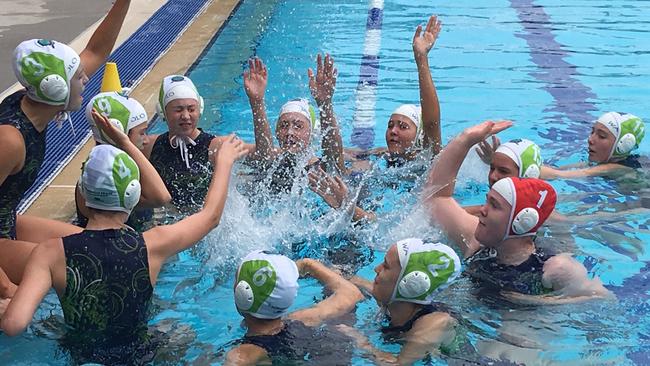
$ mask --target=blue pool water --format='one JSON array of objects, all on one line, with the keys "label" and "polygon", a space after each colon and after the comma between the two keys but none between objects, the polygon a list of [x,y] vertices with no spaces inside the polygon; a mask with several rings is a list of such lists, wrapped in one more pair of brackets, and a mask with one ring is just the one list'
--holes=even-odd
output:
[{"label": "blue pool water", "polygon": [[[546,1],[494,0],[439,2],[416,0],[385,0],[383,15],[376,96],[374,146],[384,146],[384,131],[390,112],[400,104],[418,100],[417,75],[410,45],[414,29],[432,14],[439,14],[444,29],[429,59],[441,102],[443,138],[446,142],[465,128],[488,118],[514,119],[516,125],[502,134],[502,140],[525,136],[541,144],[545,161],[558,165],[586,160],[586,134],[597,114],[610,110],[627,111],[648,119],[644,109],[650,83],[650,2],[591,0]],[[232,273],[238,260],[251,249],[272,249],[287,253],[308,253],[327,258],[326,248],[343,240],[359,241],[368,263],[363,263],[358,274],[372,279],[374,266],[383,260],[383,250],[395,240],[410,236],[437,236],[415,204],[417,196],[404,187],[386,188],[384,183],[398,178],[403,171],[379,172],[368,179],[378,181],[368,199],[378,201],[379,222],[350,235],[346,218],[323,207],[313,193],[298,191],[267,206],[262,214],[235,188],[242,179],[234,181],[221,225],[194,250],[183,253],[164,268],[157,287],[152,326],[167,328],[172,339],[164,349],[166,363],[219,363],[230,342],[244,334],[232,298]],[[603,220],[552,225],[540,240],[570,251],[618,295],[618,303],[599,302],[541,308],[504,306],[472,295],[473,284],[463,278],[439,296],[463,317],[470,342],[483,354],[533,364],[641,365],[650,363],[650,291],[647,278],[650,268],[648,213],[615,213]],[[253,142],[251,115],[240,77],[249,56],[262,57],[269,69],[269,84],[266,99],[270,121],[274,121],[281,105],[288,99],[309,95],[306,75],[318,52],[329,52],[335,59],[339,74],[334,102],[346,146],[352,146],[352,128],[368,13],[367,0],[244,1],[189,75],[205,98],[206,108],[200,126],[216,135],[235,132],[248,141]],[[55,340],[61,335],[61,313],[54,294],[50,293],[27,334],[15,339],[0,337],[0,359],[5,363],[67,363]],[[559,211],[574,216],[599,210],[620,211],[639,206],[639,187],[599,178],[578,181],[552,182],[560,195]],[[472,154],[460,172],[456,195],[464,203],[480,203],[485,195],[487,168]],[[377,305],[369,299],[357,309],[357,324],[375,345],[390,352],[396,349],[379,341]],[[295,308],[306,307],[322,297],[321,287],[313,280],[303,280]],[[644,156],[650,153],[647,141],[639,149]],[[367,364],[367,360],[356,354],[354,364]],[[153,132],[164,131],[164,123],[156,124]],[[450,359],[441,359],[430,364],[446,364]]]}]

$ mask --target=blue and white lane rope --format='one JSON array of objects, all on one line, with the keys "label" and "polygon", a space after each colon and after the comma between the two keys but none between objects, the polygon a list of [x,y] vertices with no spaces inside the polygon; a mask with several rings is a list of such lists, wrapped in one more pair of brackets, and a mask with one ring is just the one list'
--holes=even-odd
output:
[{"label": "blue and white lane rope", "polygon": [[358,84],[355,97],[355,110],[352,124],[353,128],[351,140],[352,144],[362,149],[367,149],[373,146],[375,135],[375,126],[376,122],[375,113],[379,63],[379,54],[381,43],[381,33],[383,14],[384,0],[370,0],[366,28],[364,47],[364,53],[362,59]]}]

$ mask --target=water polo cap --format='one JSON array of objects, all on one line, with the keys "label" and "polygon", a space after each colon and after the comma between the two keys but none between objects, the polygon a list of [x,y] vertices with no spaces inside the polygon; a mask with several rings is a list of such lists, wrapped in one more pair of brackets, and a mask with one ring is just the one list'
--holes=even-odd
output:
[{"label": "water polo cap", "polygon": [[452,248],[440,243],[425,243],[419,238],[408,238],[396,243],[401,270],[390,301],[402,301],[420,304],[429,304],[433,302],[435,293],[447,286],[461,274],[461,260]]},{"label": "water polo cap", "polygon": [[49,105],[62,106],[67,110],[70,97],[70,81],[80,65],[80,57],[72,48],[60,42],[42,39],[32,39],[20,43],[14,51],[12,64],[14,72],[21,85],[27,89],[28,96],[32,99]]},{"label": "water polo cap", "polygon": [[86,206],[97,209],[130,213],[139,201],[141,188],[139,181],[140,176],[138,167],[133,159],[123,151],[111,145],[98,145],[92,149],[87,160],[83,163],[81,182],[81,191],[86,201]]},{"label": "water polo cap", "polygon": [[504,236],[504,240],[512,237],[529,236],[535,235],[537,230],[545,221],[554,210],[557,198],[556,193],[552,186],[542,180],[534,178],[521,178],[509,177],[497,181],[491,188],[502,196],[512,207],[508,225]]},{"label": "water polo cap", "polygon": [[247,255],[239,266],[236,278],[236,285],[234,290],[235,302],[237,309],[240,313],[247,313],[255,317],[263,319],[276,319],[284,316],[294,301],[297,294],[299,273],[296,264],[286,256],[275,254],[270,254],[263,251],[254,251]]},{"label": "water polo cap", "polygon": [[310,121],[310,125],[312,132],[319,128],[317,121],[315,110],[308,100],[304,98],[300,98],[298,99],[294,99],[289,101],[282,106],[279,115],[279,119],[283,114],[292,112],[299,113]]},{"label": "water polo cap", "polygon": [[101,131],[94,121],[91,114],[93,107],[101,114],[109,119],[109,121],[126,134],[133,128],[147,122],[148,118],[147,114],[143,106],[139,102],[132,98],[127,97],[120,93],[114,92],[103,92],[93,97],[87,105],[85,112],[86,118],[92,129],[94,139],[98,142],[102,143],[106,143],[114,145],[113,141]]},{"label": "water polo cap", "polygon": [[608,112],[599,117],[596,122],[605,126],[616,138],[615,142],[610,153],[608,160],[612,158],[623,158],[629,155],[632,151],[638,147],[645,135],[645,127],[643,121],[638,117],[628,113]]},{"label": "water polo cap", "polygon": [[496,149],[495,153],[501,153],[507,156],[516,163],[519,169],[519,178],[539,178],[541,171],[542,164],[541,151],[538,145],[527,139],[516,139],[503,144]]},{"label": "water polo cap", "polygon": [[203,114],[204,108],[204,101],[198,92],[193,82],[187,77],[180,75],[170,75],[163,79],[159,93],[159,100],[156,108],[158,113],[162,115],[166,120],[165,109],[166,105],[173,100],[182,99],[193,99],[198,101],[200,113]]},{"label": "water polo cap", "polygon": [[392,114],[398,114],[404,116],[408,118],[415,124],[416,128],[416,137],[414,145],[417,146],[421,146],[424,137],[423,134],[423,130],[422,111],[421,106],[416,105],[412,104],[403,104],[394,110]]}]

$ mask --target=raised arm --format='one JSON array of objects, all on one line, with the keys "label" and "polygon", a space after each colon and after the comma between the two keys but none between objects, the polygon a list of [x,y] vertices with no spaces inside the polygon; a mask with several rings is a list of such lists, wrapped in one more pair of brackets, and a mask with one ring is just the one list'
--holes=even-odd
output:
[{"label": "raised arm", "polygon": [[150,273],[154,282],[162,264],[167,258],[194,245],[218,225],[225,205],[232,166],[236,160],[246,155],[246,150],[243,142],[233,134],[221,145],[216,158],[216,165],[202,210],[172,225],[159,226],[147,231],[143,234],[149,254]]},{"label": "raised arm", "polygon": [[329,297],[312,307],[307,309],[297,311],[290,314],[288,318],[298,320],[309,326],[317,326],[325,320],[341,316],[352,311],[357,303],[365,298],[356,286],[318,261],[313,259],[301,259],[296,262],[301,276],[310,275],[322,283],[324,287],[333,292]]},{"label": "raised arm", "polygon": [[422,31],[422,26],[418,24],[413,40],[413,50],[418,72],[420,99],[420,103],[422,108],[423,138],[423,147],[427,148],[431,147],[435,156],[441,151],[440,106],[435,86],[431,74],[428,59],[428,55],[438,37],[441,28],[441,24],[437,17],[432,15],[429,20],[423,34]]},{"label": "raised arm", "polygon": [[33,317],[35,312],[43,299],[52,286],[51,264],[57,256],[52,249],[55,245],[59,245],[62,252],[61,239],[54,239],[37,246],[33,250],[26,266],[21,284],[19,287],[1,319],[1,327],[5,334],[9,336],[15,336],[21,334],[30,323]]},{"label": "raised arm", "polygon": [[114,4],[104,19],[100,24],[91,37],[85,48],[80,55],[81,61],[85,69],[87,75],[93,75],[97,69],[103,65],[112,51],[126,15],[130,4],[130,0],[116,0]]},{"label": "raised arm", "polygon": [[344,171],[343,145],[339,127],[333,109],[332,100],[336,85],[337,70],[334,66],[334,59],[327,53],[323,64],[322,55],[317,55],[317,68],[315,76],[312,69],[308,69],[309,85],[311,93],[317,104],[319,109],[322,135],[322,148],[326,165],[331,172],[338,174]]},{"label": "raised arm", "polygon": [[252,57],[249,61],[249,68],[243,75],[245,91],[248,97],[253,116],[254,131],[255,137],[255,153],[250,157],[262,160],[270,160],[273,156],[273,139],[267,116],[264,97],[267,84],[267,70],[261,59]]},{"label": "raised arm", "polygon": [[423,193],[422,202],[427,205],[432,218],[446,233],[448,237],[458,245],[466,257],[472,254],[478,249],[473,234],[479,222],[478,218],[466,212],[452,197],[456,178],[461,165],[471,147],[491,135],[499,132],[511,126],[512,122],[506,121],[497,122],[487,121],[463,131],[460,135],[450,142],[440,154],[429,174]]},{"label": "raised arm", "polygon": [[136,163],[140,171],[141,195],[138,207],[147,208],[151,208],[160,207],[171,201],[171,196],[158,173],[142,152],[129,139],[127,135],[120,131],[104,116],[93,109],[92,114],[93,119],[98,127],[115,142],[117,147],[125,151]]}]

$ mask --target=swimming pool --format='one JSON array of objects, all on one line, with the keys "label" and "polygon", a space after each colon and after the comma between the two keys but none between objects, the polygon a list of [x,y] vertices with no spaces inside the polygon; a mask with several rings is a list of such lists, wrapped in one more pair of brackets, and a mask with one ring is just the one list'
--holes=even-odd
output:
[{"label": "swimming pool", "polygon": [[[525,136],[542,144],[545,160],[558,164],[571,163],[586,158],[584,136],[596,114],[610,110],[628,111],[646,118],[642,108],[650,78],[650,52],[641,46],[650,44],[650,32],[644,31],[650,21],[650,3],[633,1],[465,1],[442,3],[417,0],[384,1],[375,106],[374,146],[384,146],[384,127],[392,110],[399,104],[418,100],[417,77],[410,44],[414,28],[432,14],[439,14],[444,29],[429,59],[441,102],[443,138],[445,142],[471,124],[490,118],[510,118],[517,125],[504,133],[501,140]],[[541,308],[500,306],[489,299],[478,299],[471,293],[473,285],[464,278],[442,293],[440,299],[460,312],[468,325],[468,337],[479,350],[494,357],[496,353],[531,364],[542,363],[642,365],[648,363],[650,291],[647,278],[650,267],[648,214],[620,215],[600,224],[591,222],[550,228],[550,233],[588,265],[590,272],[599,275],[619,297],[619,304],[601,302]],[[234,131],[248,141],[253,141],[251,116],[240,78],[247,58],[256,55],[266,60],[270,75],[266,101],[271,122],[286,99],[308,95],[306,69],[313,66],[316,53],[324,50],[334,55],[339,73],[334,103],[346,146],[351,145],[357,90],[363,58],[369,1],[333,0],[243,1],[226,27],[189,74],[207,102],[200,126],[213,133],[224,134]],[[312,214],[315,197],[308,192],[277,203],[261,216],[233,186],[221,225],[195,250],[184,253],[166,266],[157,283],[152,325],[170,328],[171,342],[165,349],[168,363],[219,363],[219,350],[244,333],[232,299],[232,273],[238,259],[253,248],[277,249],[291,254],[293,246],[308,243],[311,253],[320,253],[329,239],[347,230],[345,219],[328,210],[318,218]],[[379,250],[359,274],[372,279],[372,268],[383,259],[383,251],[393,240],[422,233],[435,235],[414,204],[416,196],[385,191],[383,212],[378,222],[360,233],[365,245]],[[29,332],[18,339],[0,338],[0,359],[6,363],[67,363],[55,340],[61,335],[61,312],[53,293],[48,296]],[[560,212],[585,213],[592,206],[606,207],[633,202],[636,196],[601,178],[576,182],[552,182],[561,196]],[[458,195],[466,203],[481,202],[486,189],[474,181],[484,182],[487,172],[473,156],[461,171]],[[376,345],[391,351],[394,347],[381,345],[377,328],[377,308],[372,300],[358,306],[357,323]],[[294,308],[305,307],[323,295],[314,280],[301,280],[301,292]],[[650,153],[647,142],[640,148],[643,155]],[[368,363],[362,357],[355,357],[355,364]],[[431,364],[446,364],[447,360],[436,360]],[[153,132],[165,129],[160,122]]]}]

